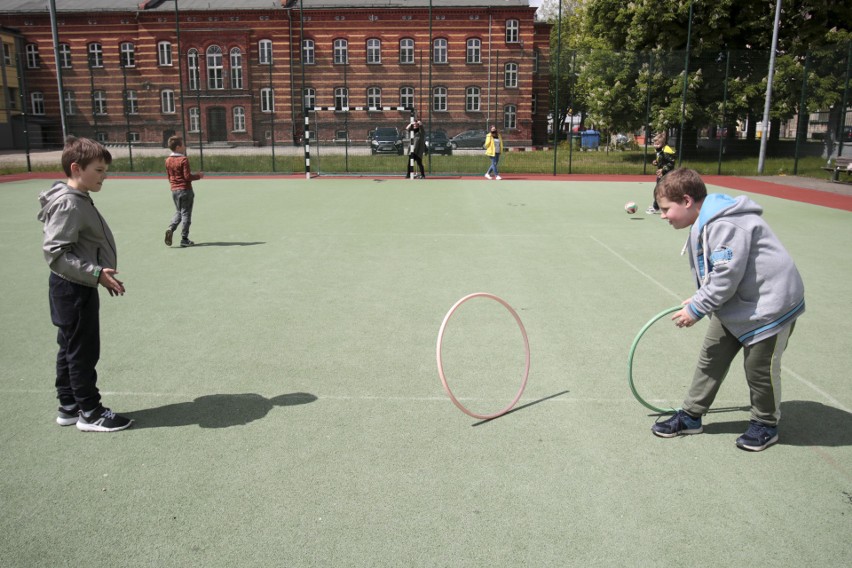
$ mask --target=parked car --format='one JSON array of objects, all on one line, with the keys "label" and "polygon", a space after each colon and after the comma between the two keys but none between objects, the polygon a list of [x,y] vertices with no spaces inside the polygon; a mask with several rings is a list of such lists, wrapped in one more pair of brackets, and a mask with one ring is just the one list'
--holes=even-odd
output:
[{"label": "parked car", "polygon": [[439,130],[426,135],[425,143],[429,152],[435,154],[448,155],[452,155],[453,150],[446,132]]},{"label": "parked car", "polygon": [[487,134],[485,130],[468,130],[460,133],[450,139],[450,144],[452,149],[463,148],[483,148]]},{"label": "parked car", "polygon": [[373,155],[381,153],[403,155],[403,142],[399,130],[395,127],[378,127],[372,132],[370,144],[371,148],[371,154]]}]

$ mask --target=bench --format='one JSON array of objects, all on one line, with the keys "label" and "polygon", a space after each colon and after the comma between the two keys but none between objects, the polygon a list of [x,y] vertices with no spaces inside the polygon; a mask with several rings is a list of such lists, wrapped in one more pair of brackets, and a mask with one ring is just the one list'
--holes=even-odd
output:
[{"label": "bench", "polygon": [[836,157],[833,166],[824,166],[823,169],[832,173],[831,182],[844,182],[844,180],[840,180],[840,173],[846,173],[847,177],[852,176],[852,157]]}]

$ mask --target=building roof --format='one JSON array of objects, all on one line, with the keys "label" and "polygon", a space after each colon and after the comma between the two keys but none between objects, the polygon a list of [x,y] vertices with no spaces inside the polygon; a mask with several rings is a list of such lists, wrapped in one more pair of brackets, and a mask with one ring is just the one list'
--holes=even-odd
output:
[{"label": "building roof", "polygon": [[[179,10],[194,11],[265,10],[283,9],[287,5],[297,8],[301,5],[305,10],[331,8],[365,9],[376,8],[427,8],[431,5],[435,8],[469,8],[530,7],[529,0],[300,0],[222,0],[177,0]],[[55,0],[57,13],[82,12],[138,12],[141,0]],[[48,0],[0,0],[0,13],[44,13],[48,11]],[[166,0],[150,11],[154,12],[167,11],[174,12],[174,0]]]}]

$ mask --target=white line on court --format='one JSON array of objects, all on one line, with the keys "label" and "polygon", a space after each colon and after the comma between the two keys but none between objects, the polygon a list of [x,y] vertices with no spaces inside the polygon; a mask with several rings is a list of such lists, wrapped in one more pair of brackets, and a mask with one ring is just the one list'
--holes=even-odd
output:
[{"label": "white line on court", "polygon": [[[852,411],[847,408],[834,397],[797,373],[782,363],[782,370],[787,373],[834,405],[839,409],[852,414]],[[649,275],[641,270],[634,264],[607,245],[593,236],[589,237],[633,269],[640,274],[678,300],[683,300],[682,296],[669,289]]]}]

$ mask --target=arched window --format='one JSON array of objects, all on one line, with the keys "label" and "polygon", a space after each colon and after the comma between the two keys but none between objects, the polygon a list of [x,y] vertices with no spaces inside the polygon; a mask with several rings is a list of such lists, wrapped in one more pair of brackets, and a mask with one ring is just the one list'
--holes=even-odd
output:
[{"label": "arched window", "polygon": [[333,58],[334,64],[348,64],[348,44],[347,40],[343,39],[336,39],[333,43]]},{"label": "arched window", "polygon": [[195,91],[200,89],[199,61],[198,50],[194,48],[189,49],[187,54],[189,89]]},{"label": "arched window", "polygon": [[481,63],[481,40],[477,38],[472,38],[467,40],[466,63],[471,64],[476,64]]},{"label": "arched window", "polygon": [[233,130],[236,132],[245,132],[246,128],[246,124],[245,111],[244,107],[240,106],[233,107]]},{"label": "arched window", "polygon": [[230,72],[231,76],[231,89],[243,89],[242,51],[237,47],[233,47],[230,52],[230,64],[231,68]]},{"label": "arched window", "polygon": [[307,65],[311,65],[315,64],[315,44],[314,40],[310,39],[303,40],[302,60],[303,64]]},{"label": "arched window", "polygon": [[217,89],[224,89],[223,72],[223,58],[222,49],[216,45],[211,45],[207,50],[206,54],[208,89],[214,90]]}]

